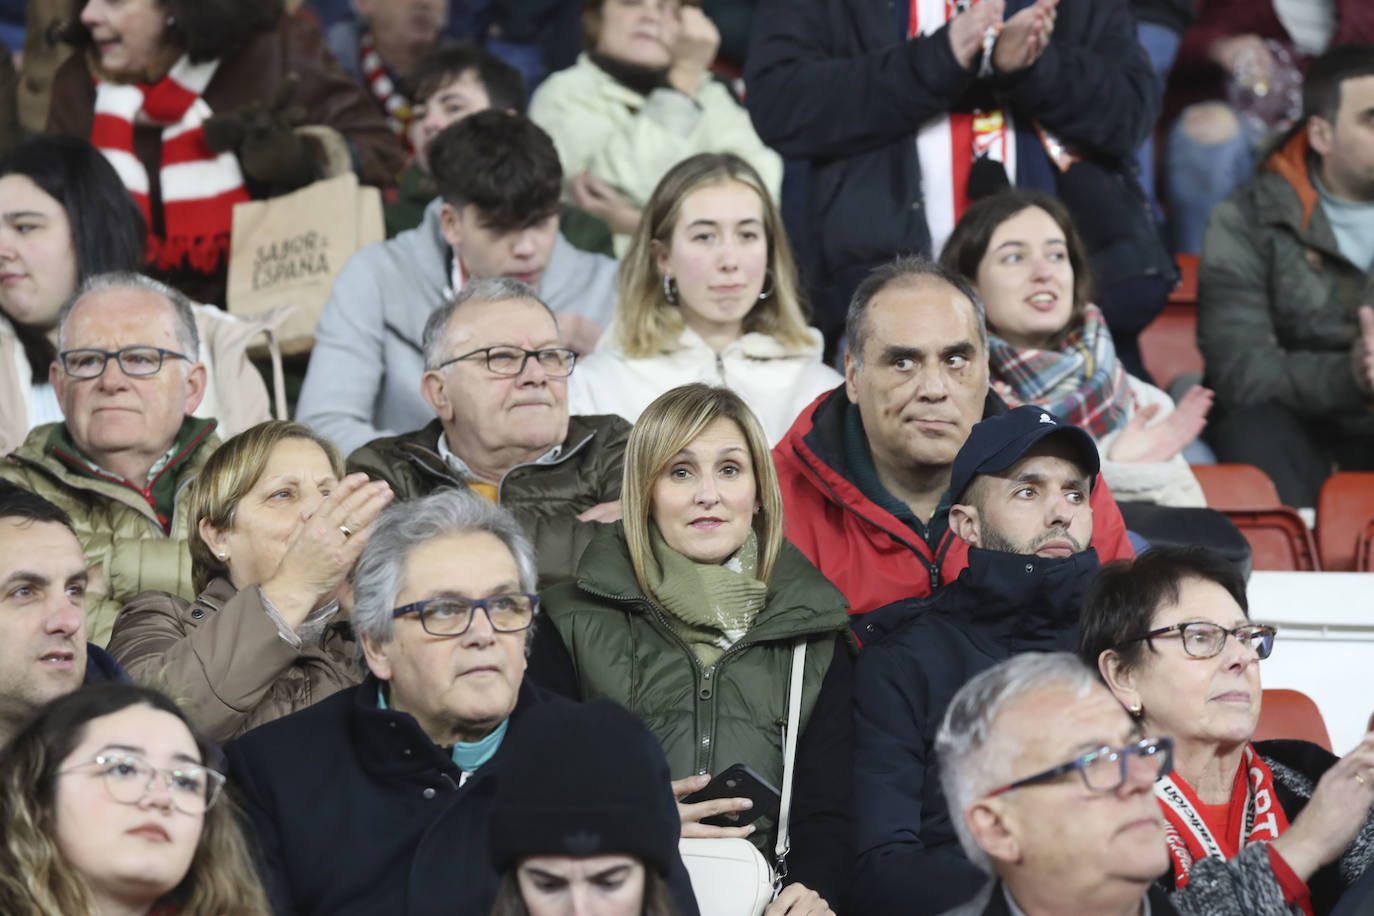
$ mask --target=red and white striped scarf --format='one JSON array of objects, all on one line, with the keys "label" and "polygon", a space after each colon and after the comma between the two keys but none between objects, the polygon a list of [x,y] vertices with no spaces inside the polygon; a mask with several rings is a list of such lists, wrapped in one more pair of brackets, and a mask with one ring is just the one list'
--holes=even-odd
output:
[{"label": "red and white striped scarf", "polygon": [[373,94],[384,110],[388,124],[405,144],[408,153],[414,153],[408,132],[413,116],[413,109],[409,99],[401,92],[388,74],[385,65],[376,49],[371,30],[362,33],[359,44],[360,66],[364,79]]},{"label": "red and white striped scarf", "polygon": [[[160,269],[172,269],[185,263],[200,273],[214,273],[229,252],[233,205],[250,200],[238,160],[232,152],[216,153],[207,146],[202,125],[213,113],[201,96],[218,68],[218,59],[194,65],[184,54],[157,84],[121,84],[98,79],[91,140],[113,166],[142,211],[149,230],[149,263]],[[142,124],[163,125],[160,176],[163,228],[162,238],[154,235],[150,198],[150,177],[134,150],[134,126]]]}]

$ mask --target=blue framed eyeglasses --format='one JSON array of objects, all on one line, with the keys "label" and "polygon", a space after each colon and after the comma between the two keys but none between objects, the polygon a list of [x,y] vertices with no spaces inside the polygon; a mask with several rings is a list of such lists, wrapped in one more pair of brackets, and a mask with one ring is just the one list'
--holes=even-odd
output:
[{"label": "blue framed eyeglasses", "polygon": [[479,599],[456,597],[439,597],[412,603],[393,609],[393,619],[413,613],[418,614],[425,633],[444,637],[457,637],[466,633],[479,609],[485,613],[495,632],[517,632],[529,628],[538,607],[538,595],[524,593],[510,593]]},{"label": "blue framed eyeglasses", "polygon": [[1113,792],[1125,782],[1128,762],[1131,757],[1138,757],[1152,765],[1155,779],[1167,773],[1172,769],[1173,738],[1159,736],[1145,738],[1120,748],[1102,747],[1060,765],[1000,787],[988,793],[983,797],[991,797],[1016,789],[1051,780],[1076,769],[1089,790],[1101,792]]}]

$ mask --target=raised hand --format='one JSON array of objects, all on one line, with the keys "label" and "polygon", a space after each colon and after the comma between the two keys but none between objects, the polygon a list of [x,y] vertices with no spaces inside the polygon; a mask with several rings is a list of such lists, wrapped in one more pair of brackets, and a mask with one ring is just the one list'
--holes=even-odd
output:
[{"label": "raised hand", "polygon": [[993,50],[993,66],[998,72],[1009,73],[1025,69],[1033,65],[1049,44],[1052,34],[1059,0],[1037,0],[1034,4],[1018,12],[1004,23]]},{"label": "raised hand", "polygon": [[1193,386],[1170,414],[1157,424],[1150,426],[1150,421],[1159,413],[1160,405],[1151,405],[1137,411],[1117,437],[1107,456],[1110,460],[1123,463],[1154,463],[1170,460],[1197,437],[1206,425],[1206,417],[1214,401],[1214,392],[1201,386]]},{"label": "raised hand", "polygon": [[1004,11],[1004,0],[981,0],[955,17],[949,22],[948,35],[951,49],[957,62],[965,69],[972,68],[982,50],[983,37],[987,29],[1000,25]]},{"label": "raised hand", "polygon": [[1359,308],[1358,317],[1360,333],[1352,345],[1352,369],[1357,387],[1368,397],[1374,397],[1374,307],[1366,305]]},{"label": "raised hand", "polygon": [[1320,867],[1337,859],[1365,823],[1374,800],[1374,732],[1366,735],[1356,748],[1332,766],[1319,780],[1309,801],[1287,831],[1272,843],[1274,851],[1279,852],[1298,877],[1305,881]]},{"label": "raised hand", "polygon": [[669,84],[690,97],[695,98],[719,47],[720,37],[718,29],[698,6],[679,5],[677,12],[677,19],[669,50],[672,59],[667,77]]}]

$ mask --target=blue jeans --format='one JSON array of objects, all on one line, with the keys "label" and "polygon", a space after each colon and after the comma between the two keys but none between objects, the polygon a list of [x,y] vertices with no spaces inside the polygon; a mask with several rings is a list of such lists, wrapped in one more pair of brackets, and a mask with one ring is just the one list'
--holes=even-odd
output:
[{"label": "blue jeans", "polygon": [[1254,164],[1254,152],[1260,138],[1252,135],[1239,118],[1234,136],[1215,144],[1205,144],[1187,134],[1183,126],[1193,108],[1186,109],[1171,129],[1166,147],[1166,194],[1169,205],[1174,251],[1196,254],[1200,253],[1206,225],[1215,206],[1233,191],[1249,182]]},{"label": "blue jeans", "polygon": [[[1166,27],[1152,23],[1142,22],[1137,24],[1137,40],[1149,57],[1154,75],[1162,96],[1171,69],[1181,43],[1181,36]],[[1163,223],[1162,212],[1155,189],[1154,144],[1153,130],[1144,140],[1136,155],[1141,186],[1154,208],[1157,221]]]}]

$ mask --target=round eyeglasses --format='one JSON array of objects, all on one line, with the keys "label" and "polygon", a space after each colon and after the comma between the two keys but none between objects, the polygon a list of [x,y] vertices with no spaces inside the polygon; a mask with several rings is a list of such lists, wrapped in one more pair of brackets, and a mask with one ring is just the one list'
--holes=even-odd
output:
[{"label": "round eyeglasses", "polygon": [[1172,770],[1173,739],[1161,736],[1144,738],[1120,748],[1102,747],[1063,764],[997,788],[984,797],[990,797],[1027,786],[1052,780],[1072,770],[1077,770],[1089,790],[1100,792],[1113,792],[1126,782],[1128,761],[1136,756],[1151,768],[1152,781]]},{"label": "round eyeglasses", "polygon": [[129,377],[146,377],[156,375],[162,367],[166,357],[190,361],[189,357],[177,352],[152,346],[131,346],[115,351],[85,348],[62,351],[58,355],[65,373],[75,378],[84,379],[97,378],[104,373],[109,359],[115,358],[122,372]]},{"label": "round eyeglasses", "polygon": [[90,761],[59,771],[59,775],[96,767],[110,796],[120,804],[137,805],[157,789],[157,779],[161,779],[178,811],[194,816],[204,814],[219,796],[226,779],[223,774],[202,765],[189,763],[171,768],[156,767],[138,754],[99,754]]},{"label": "round eyeglasses", "polygon": [[1268,658],[1272,651],[1276,630],[1274,626],[1249,624],[1231,629],[1207,621],[1196,621],[1176,624],[1151,631],[1142,635],[1124,640],[1118,645],[1176,634],[1180,636],[1185,653],[1194,658],[1211,658],[1221,653],[1228,635],[1252,649],[1260,660]]},{"label": "round eyeglasses", "polygon": [[441,369],[453,363],[481,356],[485,359],[486,368],[495,375],[510,377],[518,376],[523,373],[530,358],[534,358],[545,373],[551,377],[566,377],[571,374],[577,357],[576,351],[566,348],[551,348],[532,350],[511,346],[494,346],[471,351],[444,361],[435,368]]},{"label": "round eyeglasses", "polygon": [[535,594],[513,593],[478,599],[454,597],[433,598],[405,605],[393,610],[393,619],[412,613],[418,613],[423,630],[432,635],[446,637],[462,636],[470,628],[476,612],[480,609],[485,613],[494,632],[516,632],[529,628],[538,605],[538,598]]}]

